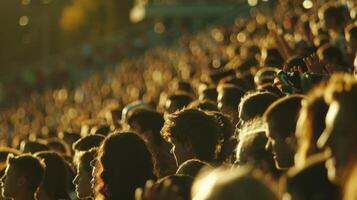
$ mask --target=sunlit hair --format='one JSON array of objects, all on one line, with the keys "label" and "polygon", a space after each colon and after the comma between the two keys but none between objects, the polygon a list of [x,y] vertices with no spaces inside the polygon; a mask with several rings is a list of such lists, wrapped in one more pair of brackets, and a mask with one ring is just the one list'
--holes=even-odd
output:
[{"label": "sunlit hair", "polygon": [[231,169],[222,168],[218,168],[214,170],[203,173],[196,178],[194,184],[192,188],[192,200],[211,200],[234,199],[255,200],[259,199],[270,200],[277,200],[276,196],[272,190],[263,182],[263,175],[260,171],[256,170],[252,170],[253,169],[249,166],[244,167]]},{"label": "sunlit hair", "polygon": [[25,154],[18,156],[13,156],[13,154],[9,154],[7,158],[7,164],[10,166],[14,167],[17,173],[25,177],[26,179],[27,185],[27,189],[31,192],[35,193],[38,189],[43,179],[45,172],[45,168],[46,166],[44,162],[40,159],[29,154]]},{"label": "sunlit hair", "polygon": [[162,128],[161,133],[166,140],[170,142],[172,138],[183,143],[192,145],[193,150],[196,157],[201,160],[209,162],[213,160],[215,156],[216,149],[218,142],[220,131],[216,119],[212,116],[201,110],[195,109],[183,109],[167,116],[165,122],[163,129]]},{"label": "sunlit hair", "polygon": [[96,177],[95,186],[95,199],[115,200],[124,199],[133,199],[135,189],[139,187],[143,187],[146,181],[150,179],[155,179],[153,172],[153,165],[151,155],[144,141],[137,135],[131,132],[119,132],[110,135],[104,140],[98,152],[97,162],[95,167],[96,169],[95,179]]}]

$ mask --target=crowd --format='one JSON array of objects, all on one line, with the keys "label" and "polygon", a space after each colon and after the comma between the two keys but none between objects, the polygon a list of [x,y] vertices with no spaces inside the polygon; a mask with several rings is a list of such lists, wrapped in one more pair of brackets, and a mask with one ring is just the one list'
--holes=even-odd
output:
[{"label": "crowd", "polygon": [[27,200],[90,199],[119,200],[212,200],[233,199],[256,200],[357,200],[357,137],[354,126],[357,120],[357,3],[353,1],[315,1],[311,9],[302,5],[302,1],[281,1],[277,6],[275,13],[268,14],[256,8],[249,19],[238,18],[233,25],[209,27],[197,33],[181,37],[176,46],[150,49],[141,56],[121,61],[116,68],[107,68],[103,75],[97,74],[82,82],[75,89],[61,88],[33,94],[15,108],[10,108],[0,113],[0,178],[1,199]]}]

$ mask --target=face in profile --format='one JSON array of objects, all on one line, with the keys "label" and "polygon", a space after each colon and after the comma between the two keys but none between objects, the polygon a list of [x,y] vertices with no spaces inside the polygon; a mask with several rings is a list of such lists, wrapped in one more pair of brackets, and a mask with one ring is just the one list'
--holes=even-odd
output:
[{"label": "face in profile", "polygon": [[75,185],[77,197],[81,199],[90,197],[92,196],[91,181],[91,176],[84,168],[81,162],[78,166],[77,169],[77,174],[74,180],[73,179],[73,184]]},{"label": "face in profile", "polygon": [[327,160],[326,164],[328,171],[329,179],[332,181],[339,182],[343,174],[344,169],[348,164],[349,160],[354,154],[357,150],[355,142],[356,140],[355,131],[353,130],[354,126],[348,125],[349,124],[348,120],[354,120],[349,117],[343,114],[349,111],[346,111],[340,106],[338,102],[333,102],[330,107],[326,116],[326,127],[324,131],[320,137],[318,141],[318,147],[325,149],[330,154],[330,158]]},{"label": "face in profile", "polygon": [[10,165],[8,165],[2,178],[1,179],[2,196],[6,198],[13,198],[17,192],[19,192],[18,190],[20,186],[23,181],[21,177],[16,173],[16,169]]},{"label": "face in profile", "polygon": [[288,144],[287,140],[283,140],[276,130],[271,127],[270,126],[266,132],[266,133],[268,140],[267,144],[266,145],[266,149],[272,152],[275,163],[277,168],[280,169],[286,169],[294,165],[293,159],[294,155],[293,151],[289,144]]}]

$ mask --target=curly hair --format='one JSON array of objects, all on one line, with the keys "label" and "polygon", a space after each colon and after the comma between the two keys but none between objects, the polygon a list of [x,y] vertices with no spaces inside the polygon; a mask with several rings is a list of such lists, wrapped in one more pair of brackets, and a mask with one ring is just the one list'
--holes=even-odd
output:
[{"label": "curly hair", "polygon": [[184,109],[167,116],[164,126],[161,132],[165,139],[170,142],[172,138],[182,143],[188,143],[192,145],[195,156],[199,159],[205,161],[209,162],[213,160],[215,156],[215,153],[219,138],[220,131],[216,120],[214,117],[201,110],[195,109]]}]

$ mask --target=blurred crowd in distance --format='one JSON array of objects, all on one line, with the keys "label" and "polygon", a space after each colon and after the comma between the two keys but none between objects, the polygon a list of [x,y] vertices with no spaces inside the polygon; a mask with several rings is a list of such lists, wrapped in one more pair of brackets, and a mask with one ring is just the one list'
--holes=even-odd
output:
[{"label": "blurred crowd in distance", "polygon": [[104,72],[94,74],[73,88],[64,87],[26,96],[26,100],[15,107],[4,110],[0,113],[0,141],[1,199],[30,199],[49,200],[66,199],[147,200],[219,200],[226,199],[267,200],[357,200],[357,135],[355,126],[357,122],[357,1],[313,1],[279,1],[273,14],[255,9],[247,19],[239,18],[232,25],[208,27],[194,34],[187,34],[179,38],[177,46],[152,48],[133,58],[123,60],[114,68],[107,68]]}]

